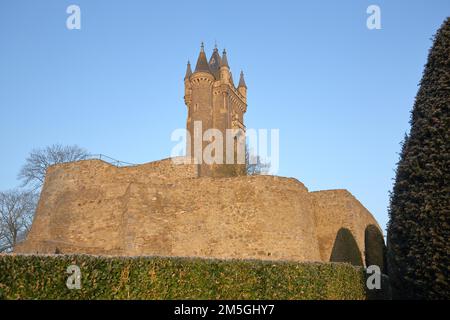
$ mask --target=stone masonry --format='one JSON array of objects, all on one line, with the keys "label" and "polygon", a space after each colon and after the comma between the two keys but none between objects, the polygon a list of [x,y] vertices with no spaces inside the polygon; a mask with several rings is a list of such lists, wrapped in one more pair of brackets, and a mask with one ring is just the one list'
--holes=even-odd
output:
[{"label": "stone masonry", "polygon": [[312,261],[329,261],[336,235],[341,228],[351,230],[363,258],[365,247],[365,229],[372,224],[379,228],[373,216],[346,190],[336,190],[309,192],[305,186],[296,179],[273,176],[246,176],[225,178],[197,177],[198,173],[195,165],[178,165],[167,159],[137,166],[125,167],[116,167],[100,160],[88,160],[55,165],[49,168],[31,231],[26,241],[16,247],[15,253],[76,253],[135,256],[141,255],[183,256],[218,258],[247,258],[277,260]]}]

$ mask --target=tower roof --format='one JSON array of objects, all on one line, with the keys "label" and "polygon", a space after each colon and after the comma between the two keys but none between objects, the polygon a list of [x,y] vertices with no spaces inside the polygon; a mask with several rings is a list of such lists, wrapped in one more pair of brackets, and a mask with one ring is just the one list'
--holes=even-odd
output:
[{"label": "tower roof", "polygon": [[185,77],[184,79],[185,79],[189,78],[192,73],[190,62],[188,60],[187,65]]},{"label": "tower roof", "polygon": [[243,71],[241,71],[240,76],[239,84],[238,85],[238,89],[239,87],[243,87],[247,88],[244,78],[244,75]]},{"label": "tower roof", "polygon": [[221,58],[216,45],[213,51],[213,53],[209,61],[209,67],[211,71],[217,79],[220,77],[220,74]]},{"label": "tower roof", "polygon": [[221,61],[221,65],[219,66],[225,66],[229,68],[227,57],[226,51],[224,48]]},{"label": "tower roof", "polygon": [[211,72],[207,60],[206,55],[204,51],[204,46],[203,41],[201,45],[201,50],[197,60],[196,69],[195,67],[195,72]]}]

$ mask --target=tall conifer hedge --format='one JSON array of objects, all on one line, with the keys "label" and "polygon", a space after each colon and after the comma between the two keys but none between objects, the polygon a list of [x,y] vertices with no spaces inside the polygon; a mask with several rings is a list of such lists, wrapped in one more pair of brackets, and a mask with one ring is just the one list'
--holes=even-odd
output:
[{"label": "tall conifer hedge", "polygon": [[434,43],[430,51],[411,116],[411,129],[403,144],[390,204],[388,231],[388,266],[394,297],[413,299],[450,299],[449,271],[450,265],[450,99],[450,18],[447,18],[434,37]]}]

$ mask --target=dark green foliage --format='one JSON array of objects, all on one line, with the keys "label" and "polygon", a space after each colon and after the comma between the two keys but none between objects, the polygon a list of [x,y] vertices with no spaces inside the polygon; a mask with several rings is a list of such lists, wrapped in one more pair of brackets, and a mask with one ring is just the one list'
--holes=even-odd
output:
[{"label": "dark green foliage", "polygon": [[[136,258],[56,255],[51,256],[11,255],[0,255],[0,297],[4,299],[366,299],[384,291],[365,292],[365,273],[363,269],[346,264],[324,263],[305,263],[241,260],[217,260],[177,258],[140,257]],[[66,268],[73,264],[79,266],[81,271],[81,289],[69,290],[66,286],[67,277]]]},{"label": "dark green foliage", "polygon": [[390,203],[388,233],[388,270],[392,283],[394,298],[429,299],[450,299],[449,273],[450,263],[450,248],[449,244],[450,234],[450,18],[447,18],[435,37],[433,46],[430,51],[411,116],[411,130],[403,144]]},{"label": "dark green foliage", "polygon": [[330,259],[330,261],[335,262],[347,262],[353,265],[358,266],[363,266],[363,263],[360,251],[356,242],[350,230],[346,228],[341,228],[338,232],[334,243]]},{"label": "dark green foliage", "polygon": [[374,225],[368,225],[365,230],[365,256],[366,266],[375,265],[380,266],[381,272],[385,273],[385,259],[386,249],[383,236],[380,230]]}]

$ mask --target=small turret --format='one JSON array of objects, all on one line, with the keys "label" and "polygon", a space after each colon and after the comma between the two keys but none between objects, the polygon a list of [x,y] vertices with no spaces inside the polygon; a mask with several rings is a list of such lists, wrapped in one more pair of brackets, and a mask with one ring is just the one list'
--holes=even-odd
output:
[{"label": "small turret", "polygon": [[204,45],[202,41],[201,46],[201,50],[198,58],[197,61],[196,67],[194,72],[204,72],[211,73],[208,62],[207,61],[206,55],[204,51]]},{"label": "small turret", "polygon": [[243,71],[241,71],[240,76],[238,87],[238,91],[246,98],[247,88],[244,77],[244,75]]},{"label": "small turret", "polygon": [[227,58],[226,50],[224,48],[221,60],[221,62],[220,66],[223,67],[227,67],[229,70],[229,66]]},{"label": "small turret", "polygon": [[228,63],[226,51],[224,48],[221,60],[220,69],[220,77],[225,83],[229,83],[230,81],[230,69]]},{"label": "small turret", "polygon": [[216,45],[209,61],[209,67],[211,71],[214,75],[216,79],[219,79],[220,78],[220,74],[221,58],[217,48],[217,46]]},{"label": "small turret", "polygon": [[244,74],[242,70],[241,69],[239,84],[238,83],[238,88],[241,87],[247,88],[244,78]]},{"label": "small turret", "polygon": [[184,80],[190,79],[188,78],[192,75],[191,64],[190,66],[190,61],[188,61],[187,64],[186,72]]},{"label": "small turret", "polygon": [[186,73],[184,79],[185,89],[185,93],[184,98],[186,106],[189,108],[191,104],[191,96],[192,92],[191,88],[192,88],[190,81],[190,77],[192,74],[191,66],[189,60],[187,64]]}]

